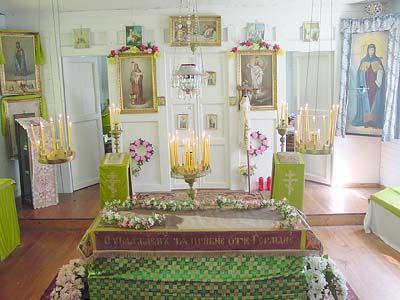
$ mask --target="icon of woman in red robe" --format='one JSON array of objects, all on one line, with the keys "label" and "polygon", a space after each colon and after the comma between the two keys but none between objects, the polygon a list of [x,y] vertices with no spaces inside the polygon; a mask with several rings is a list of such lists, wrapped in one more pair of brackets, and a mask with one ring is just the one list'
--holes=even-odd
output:
[{"label": "icon of woman in red robe", "polygon": [[357,109],[355,117],[351,122],[353,126],[362,126],[382,129],[383,127],[385,104],[385,70],[382,61],[376,54],[376,47],[373,43],[367,46],[367,54],[361,61],[357,73]]},{"label": "icon of woman in red robe", "polygon": [[141,70],[139,66],[136,62],[132,61],[132,69],[130,77],[131,87],[131,93],[130,97],[132,102],[132,105],[141,105],[145,104],[145,101],[143,97],[143,73]]}]

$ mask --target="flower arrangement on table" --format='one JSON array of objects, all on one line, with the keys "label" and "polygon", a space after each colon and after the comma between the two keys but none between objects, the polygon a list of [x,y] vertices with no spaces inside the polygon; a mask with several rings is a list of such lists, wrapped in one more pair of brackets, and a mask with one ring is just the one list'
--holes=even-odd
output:
[{"label": "flower arrangement on table", "polygon": [[[238,167],[239,170],[239,174],[246,177],[248,176],[248,168],[246,164],[243,164]],[[257,169],[256,165],[252,164],[251,164],[249,168],[250,177],[251,176],[253,176],[255,172],[256,168]]]},{"label": "flower arrangement on table", "polygon": [[122,228],[141,229],[149,229],[154,226],[163,224],[166,218],[164,214],[158,214],[154,212],[149,217],[129,216],[123,216],[120,212],[125,210],[132,210],[133,208],[152,209],[164,211],[201,210],[204,209],[227,208],[239,210],[243,210],[269,208],[274,211],[276,211],[281,215],[282,219],[273,223],[274,228],[287,229],[300,229],[302,226],[302,219],[300,214],[296,208],[286,203],[286,199],[278,200],[271,199],[253,200],[239,200],[221,196],[216,199],[209,199],[201,201],[185,200],[186,201],[176,200],[158,200],[154,198],[150,199],[139,200],[135,198],[126,200],[116,200],[106,203],[102,217],[102,222],[109,225],[114,225]]},{"label": "flower arrangement on table", "polygon": [[275,43],[276,44],[268,43],[267,41],[263,40],[259,42],[254,43],[248,40],[246,41],[241,41],[238,46],[233,47],[228,54],[229,58],[234,58],[234,57],[237,52],[237,51],[244,50],[266,50],[274,52],[278,55],[283,55],[284,53],[283,49],[281,49],[279,45]]},{"label": "flower arrangement on table", "polygon": [[334,261],[327,256],[320,257],[318,256],[311,256],[306,258],[305,275],[308,286],[308,295],[309,299],[314,300],[330,299],[341,300],[347,299],[348,290],[346,285],[346,281],[343,275],[337,267]]},{"label": "flower arrangement on table", "polygon": [[250,149],[248,150],[250,155],[254,156],[258,156],[263,154],[267,149],[269,147],[268,144],[268,140],[266,136],[259,131],[255,131],[251,133],[250,136],[253,140],[259,141],[260,144],[259,145],[257,148],[253,148],[253,146],[250,146]]},{"label": "flower arrangement on table", "polygon": [[83,295],[87,284],[87,274],[84,262],[80,259],[69,260],[71,261],[67,265],[63,265],[59,271],[56,278],[55,288],[53,290],[50,295],[50,300],[71,300],[86,299],[89,297]]},{"label": "flower arrangement on table", "polygon": [[[140,138],[130,143],[130,147],[129,148],[131,157],[136,163],[136,168],[132,169],[132,174],[136,177],[138,176],[142,166],[144,162],[149,162],[151,158],[154,154],[154,149],[153,145],[149,142],[141,138]],[[139,148],[140,148],[144,149],[145,153],[142,155],[139,154]]]},{"label": "flower arrangement on table", "polygon": [[146,44],[142,44],[138,46],[123,46],[118,49],[112,49],[107,56],[108,63],[113,64],[115,63],[115,56],[119,55],[123,53],[133,53],[131,54],[140,53],[144,53],[153,54],[157,60],[160,56],[160,52],[158,47],[149,42],[149,43]]}]

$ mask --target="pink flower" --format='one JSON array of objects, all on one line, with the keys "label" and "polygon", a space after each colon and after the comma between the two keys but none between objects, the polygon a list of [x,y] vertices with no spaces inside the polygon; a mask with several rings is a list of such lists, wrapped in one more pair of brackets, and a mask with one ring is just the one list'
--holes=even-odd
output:
[{"label": "pink flower", "polygon": [[140,161],[140,156],[137,156],[133,159],[135,159],[135,161]]},{"label": "pink flower", "polygon": [[116,52],[115,50],[111,50],[110,54],[113,56],[115,56]]},{"label": "pink flower", "polygon": [[261,44],[261,46],[266,46],[267,44],[267,42],[266,41],[262,41]]},{"label": "pink flower", "polygon": [[262,140],[266,137],[262,134],[260,134],[259,139]]},{"label": "pink flower", "polygon": [[255,152],[255,149],[251,148],[250,147],[249,152],[251,154]]},{"label": "pink flower", "polygon": [[265,151],[266,149],[267,148],[263,145],[262,145],[258,148],[262,151]]},{"label": "pink flower", "polygon": [[132,143],[130,146],[130,150],[134,151],[135,149],[135,147]]},{"label": "pink flower", "polygon": [[251,46],[251,43],[248,39],[245,43],[245,44],[247,47]]},{"label": "pink flower", "polygon": [[145,149],[149,152],[153,150],[154,149],[150,146],[149,146]]},{"label": "pink flower", "polygon": [[151,156],[150,152],[149,154],[148,152],[145,156],[148,158],[152,157]]},{"label": "pink flower", "polygon": [[236,53],[238,49],[237,47],[233,47],[231,50],[231,52]]},{"label": "pink flower", "polygon": [[268,146],[268,142],[266,138],[265,140],[262,141],[262,144],[266,146],[267,144]]},{"label": "pink flower", "polygon": [[257,149],[256,151],[255,151],[257,155],[260,155],[262,152],[261,151]]},{"label": "pink flower", "polygon": [[146,141],[145,141],[141,144],[146,147],[149,143]]},{"label": "pink flower", "polygon": [[140,141],[138,140],[137,140],[133,143],[138,146],[139,144],[140,146]]},{"label": "pink flower", "polygon": [[257,138],[257,134],[258,136],[257,132],[253,132],[251,135],[251,137],[256,138]]}]

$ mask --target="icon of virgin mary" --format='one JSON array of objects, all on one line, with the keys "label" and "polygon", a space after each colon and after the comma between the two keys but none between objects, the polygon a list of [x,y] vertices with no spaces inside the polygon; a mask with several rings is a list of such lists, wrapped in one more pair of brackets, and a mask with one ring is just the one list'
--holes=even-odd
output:
[{"label": "icon of virgin mary", "polygon": [[385,70],[382,62],[380,58],[376,56],[376,48],[375,44],[369,44],[367,48],[367,53],[365,57],[361,59],[357,74],[357,106],[356,114],[351,123],[354,126],[359,126],[377,128],[382,129],[383,127],[385,103]]}]

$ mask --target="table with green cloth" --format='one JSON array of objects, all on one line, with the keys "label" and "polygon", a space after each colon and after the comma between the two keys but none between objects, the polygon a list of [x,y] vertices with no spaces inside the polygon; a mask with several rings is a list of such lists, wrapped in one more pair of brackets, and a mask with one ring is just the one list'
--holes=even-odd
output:
[{"label": "table with green cloth", "polygon": [[16,247],[20,245],[20,230],[19,226],[14,194],[15,186],[15,182],[11,179],[4,178],[0,178],[0,261],[4,260]]},{"label": "table with green cloth", "polygon": [[116,200],[123,200],[127,199],[130,195],[131,188],[130,183],[130,162],[131,158],[128,153],[107,153],[102,159],[100,163],[99,171],[100,183],[100,197],[101,207],[104,207],[104,205],[107,201]]},{"label": "table with green cloth", "polygon": [[[321,255],[323,246],[304,220],[298,229],[288,229],[276,228],[274,224],[281,216],[273,209],[265,208],[244,210],[224,209],[212,209],[169,212],[163,212],[166,216],[165,224],[146,230],[136,230],[118,227],[106,224],[102,218],[107,212],[101,212],[83,237],[78,247],[84,259],[89,259],[88,278],[90,300],[107,299],[111,300],[124,299],[307,299],[307,285],[304,271],[306,255]],[[153,211],[149,209],[136,209],[129,211],[119,211],[124,216],[149,216]]]},{"label": "table with green cloth", "polygon": [[305,183],[304,172],[304,162],[300,154],[296,152],[280,152],[274,154],[273,158],[272,179],[273,180],[272,187],[271,198],[278,199],[286,198],[288,203],[296,207],[301,210],[303,210],[304,204],[304,187]]}]

